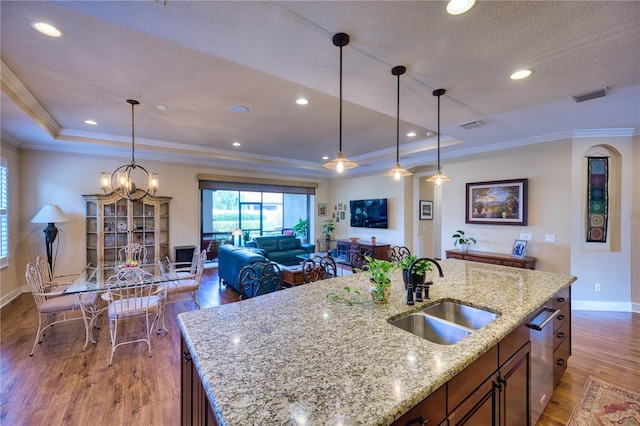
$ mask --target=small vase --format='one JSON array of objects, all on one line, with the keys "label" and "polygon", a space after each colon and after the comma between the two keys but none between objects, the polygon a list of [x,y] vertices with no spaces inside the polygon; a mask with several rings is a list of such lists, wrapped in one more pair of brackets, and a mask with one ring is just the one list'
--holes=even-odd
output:
[{"label": "small vase", "polygon": [[382,286],[374,285],[370,285],[370,290],[372,298],[374,303],[383,304],[388,303],[390,294],[391,288],[390,284]]},{"label": "small vase", "polygon": [[468,252],[469,248],[469,244],[460,244],[460,252]]}]

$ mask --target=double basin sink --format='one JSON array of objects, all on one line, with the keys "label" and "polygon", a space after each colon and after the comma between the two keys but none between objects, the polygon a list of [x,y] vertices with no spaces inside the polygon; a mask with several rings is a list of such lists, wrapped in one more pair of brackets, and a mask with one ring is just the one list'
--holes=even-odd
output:
[{"label": "double basin sink", "polygon": [[477,330],[497,319],[498,314],[482,309],[450,301],[443,301],[430,306],[419,312],[410,314],[390,322],[394,326],[435,343],[446,345],[455,344]]}]

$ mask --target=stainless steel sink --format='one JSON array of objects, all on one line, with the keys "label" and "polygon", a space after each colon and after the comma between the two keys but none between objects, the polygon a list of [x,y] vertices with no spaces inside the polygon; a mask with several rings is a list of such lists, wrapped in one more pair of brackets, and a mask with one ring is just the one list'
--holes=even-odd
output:
[{"label": "stainless steel sink", "polygon": [[450,322],[422,313],[414,313],[393,321],[389,323],[417,336],[438,344],[449,345],[456,343],[471,334],[472,330],[462,327]]},{"label": "stainless steel sink", "polygon": [[476,308],[458,303],[449,301],[444,301],[425,308],[423,312],[441,319],[475,330],[479,329],[492,322],[497,318],[497,314],[483,309]]}]

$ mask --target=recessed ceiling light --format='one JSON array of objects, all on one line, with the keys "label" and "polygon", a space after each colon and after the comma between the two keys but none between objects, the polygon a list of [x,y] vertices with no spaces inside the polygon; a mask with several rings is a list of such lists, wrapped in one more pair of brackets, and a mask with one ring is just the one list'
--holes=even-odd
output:
[{"label": "recessed ceiling light", "polygon": [[415,137],[416,135],[416,133],[412,131],[412,132],[407,133],[407,137]]},{"label": "recessed ceiling light", "polygon": [[249,111],[249,110],[247,107],[239,105],[234,105],[230,107],[230,109],[231,111],[237,113],[245,113]]},{"label": "recessed ceiling light", "polygon": [[452,15],[458,15],[466,12],[472,8],[475,3],[475,0],[450,0],[446,8],[447,12]]},{"label": "recessed ceiling light", "polygon": [[157,109],[164,111],[168,110],[169,109],[165,106],[163,105],[159,105],[158,104]]},{"label": "recessed ceiling light", "polygon": [[533,72],[533,70],[527,69],[524,69],[516,71],[509,77],[513,80],[517,80],[526,78],[530,76]]},{"label": "recessed ceiling light", "polygon": [[63,32],[55,27],[49,24],[43,22],[39,22],[33,21],[31,24],[32,27],[43,34],[52,37],[63,37]]},{"label": "recessed ceiling light", "polygon": [[85,124],[92,125],[97,125],[97,122],[94,120],[88,119],[84,121]]},{"label": "recessed ceiling light", "polygon": [[295,101],[297,105],[306,105],[310,102],[306,99],[304,98],[300,98]]},{"label": "recessed ceiling light", "polygon": [[329,157],[325,155],[325,156],[322,157],[322,160],[328,160],[329,158]]},{"label": "recessed ceiling light", "polygon": [[241,145],[241,143],[240,143],[236,141],[231,144],[235,147],[240,147]]}]

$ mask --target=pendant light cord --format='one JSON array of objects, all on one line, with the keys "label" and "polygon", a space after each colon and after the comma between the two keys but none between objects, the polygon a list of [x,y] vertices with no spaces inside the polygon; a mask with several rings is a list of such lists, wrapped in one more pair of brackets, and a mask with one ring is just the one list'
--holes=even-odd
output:
[{"label": "pendant light cord", "polygon": [[397,113],[396,134],[396,163],[399,164],[399,127],[400,97],[400,73],[398,73],[397,76]]},{"label": "pendant light cord", "polygon": [[132,110],[132,160],[132,164],[135,164],[135,116],[134,112],[135,104],[133,103],[131,104]]},{"label": "pendant light cord", "polygon": [[340,101],[339,110],[339,152],[342,152],[342,129],[343,107],[342,92],[343,84],[342,80],[343,66],[343,56],[342,54],[343,46],[340,46],[340,67],[339,90],[339,97]]},{"label": "pendant light cord", "polygon": [[437,122],[438,131],[437,138],[437,167],[439,173],[441,171],[440,160],[440,95],[438,95],[437,116],[438,121]]}]

